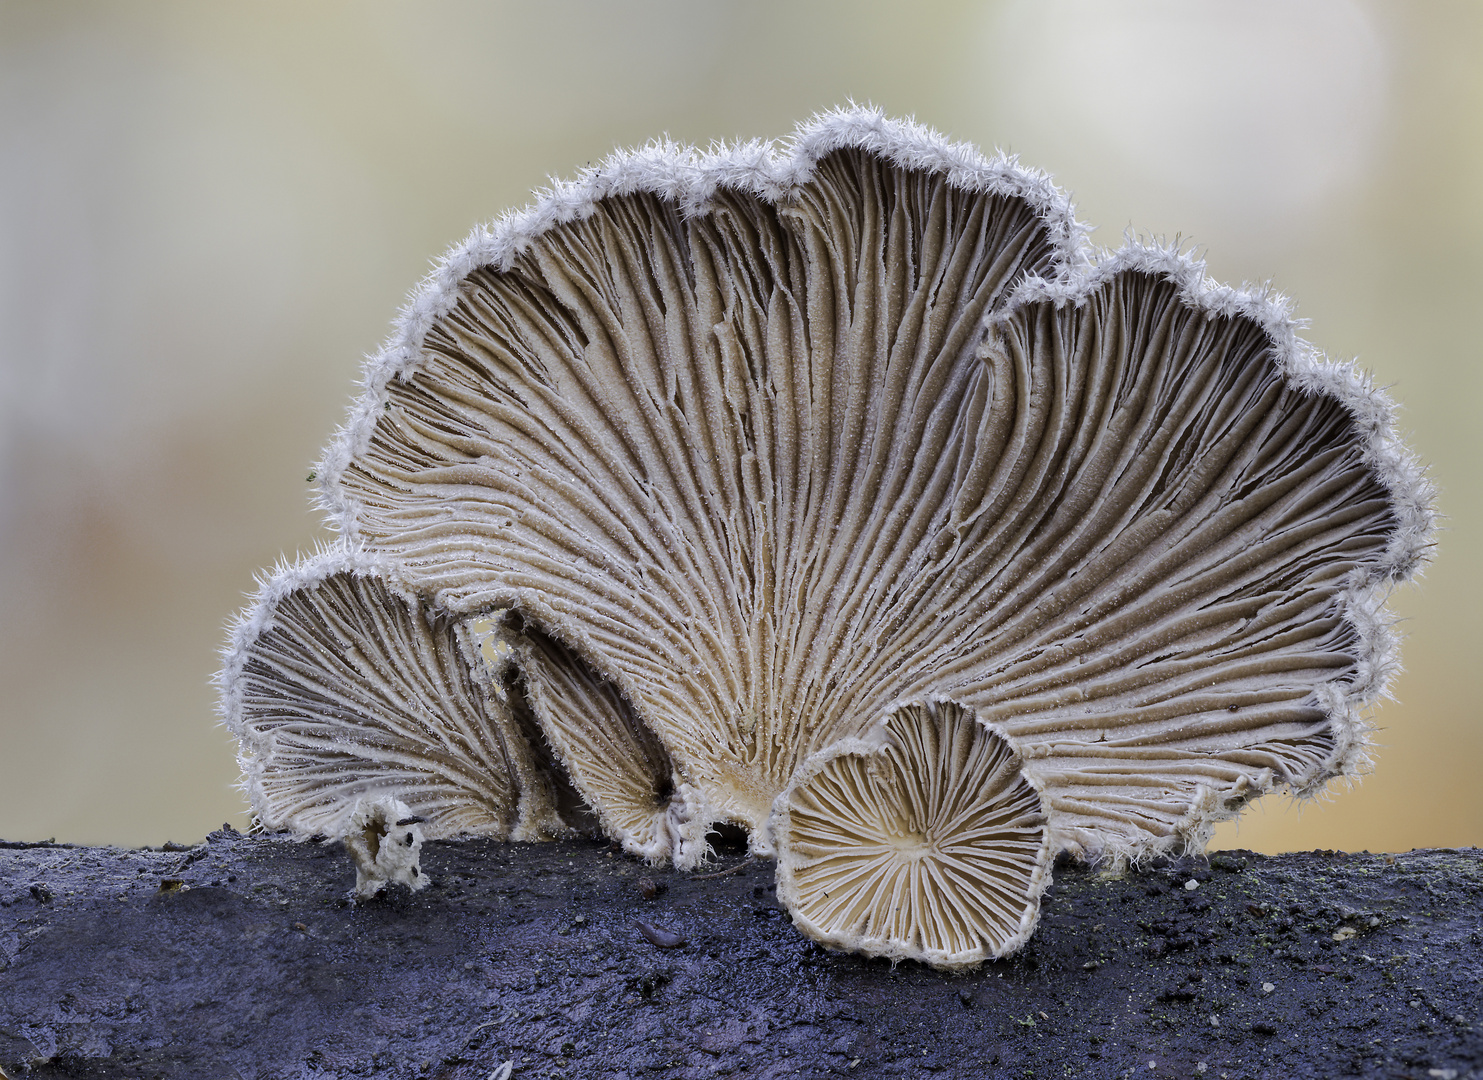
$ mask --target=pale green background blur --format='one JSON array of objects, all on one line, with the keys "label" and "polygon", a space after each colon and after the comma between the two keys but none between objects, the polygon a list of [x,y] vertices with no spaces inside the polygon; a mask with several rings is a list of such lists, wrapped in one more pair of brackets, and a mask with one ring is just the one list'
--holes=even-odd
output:
[{"label": "pale green background blur", "polygon": [[788,134],[799,119],[853,97],[1051,171],[1107,245],[1129,228],[1201,244],[1214,277],[1265,281],[1297,297],[1312,340],[1331,355],[1360,358],[1404,405],[1403,424],[1440,487],[1446,530],[1423,586],[1398,592],[1407,670],[1381,710],[1376,770],[1356,789],[1298,809],[1273,796],[1217,835],[1217,847],[1386,849],[1483,843],[1483,710],[1476,690],[1483,632],[1483,366],[1483,4],[1457,3],[1266,2],[742,3],[145,3],[88,5],[40,1],[0,5],[0,838],[124,844],[195,841],[226,820],[247,826],[230,738],[214,721],[211,679],[224,624],[261,568],[327,537],[309,506],[306,471],[346,408],[358,368],[432,258],[545,181],[661,133],[692,142]]}]

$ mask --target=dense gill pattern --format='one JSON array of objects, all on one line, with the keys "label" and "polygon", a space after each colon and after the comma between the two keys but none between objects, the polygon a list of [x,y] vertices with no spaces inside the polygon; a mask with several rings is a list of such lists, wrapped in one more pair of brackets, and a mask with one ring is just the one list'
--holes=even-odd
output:
[{"label": "dense gill pattern", "polygon": [[366,452],[353,460],[342,481],[358,503],[358,535],[452,611],[513,606],[616,680],[720,816],[758,830],[798,761],[830,741],[874,722],[871,712],[841,716],[833,703],[855,674],[837,660],[837,645],[913,550],[932,541],[914,510],[920,486],[949,445],[978,371],[982,320],[1019,279],[1052,266],[1049,229],[1023,201],[958,192],[936,175],[911,172],[859,151],[831,154],[783,207],[737,193],[718,193],[708,215],[684,219],[674,205],[648,195],[605,200],[590,216],[542,236],[507,272],[478,269],[464,282],[457,305],[426,336],[423,363],[394,384]]},{"label": "dense gill pattern", "polygon": [[1006,741],[976,720],[971,711],[949,701],[904,706],[887,717],[877,745],[851,740],[814,756],[779,800],[773,828],[778,860],[778,894],[804,932],[832,946],[897,960],[911,958],[947,967],[968,965],[1013,951],[1029,937],[1036,920],[1040,895],[1049,882],[1048,837],[1039,794],[1021,772],[1020,761]]},{"label": "dense gill pattern", "polygon": [[[474,271],[451,312],[427,333],[423,365],[388,388],[387,409],[343,481],[360,501],[360,536],[453,610],[513,605],[615,679],[713,809],[755,831],[801,759],[872,724],[889,701],[931,692],[964,700],[1015,738],[1049,792],[1066,845],[1141,850],[1186,841],[1275,781],[1303,791],[1341,771],[1362,742],[1357,721],[1321,697],[1324,684],[1352,676],[1361,648],[1337,601],[1352,571],[1383,556],[1395,520],[1343,403],[1287,386],[1267,330],[1251,317],[1215,315],[1188,301],[1181,281],[1130,266],[1114,270],[1075,304],[1025,300],[985,339],[979,327],[1009,284],[1050,257],[1046,232],[1023,204],[972,196],[858,153],[837,153],[787,205],[720,195],[709,216],[688,219],[653,195],[604,201],[585,219],[544,236],[506,272]],[[1132,748],[1131,760],[1106,761],[1107,746]]]},{"label": "dense gill pattern", "polygon": [[[562,772],[603,833],[620,842],[628,852],[651,861],[671,859],[684,866],[698,862],[705,852],[704,831],[710,822],[694,819],[686,799],[687,786],[677,781],[669,756],[657,738],[639,719],[611,682],[601,679],[580,659],[559,643],[537,632],[517,630],[508,625],[503,612],[468,620],[465,625],[490,680],[503,694],[522,696],[537,725],[527,733],[527,741],[548,743],[552,760],[548,772]],[[575,815],[567,814],[575,826],[582,824]]]},{"label": "dense gill pattern", "polygon": [[1272,338],[1250,318],[1214,316],[1186,302],[1176,281],[1127,268],[1110,274],[1078,304],[1024,303],[1002,321],[979,375],[982,412],[966,415],[959,459],[939,463],[957,482],[942,484],[935,517],[945,546],[935,565],[902,573],[891,582],[897,594],[871,614],[870,632],[895,647],[885,659],[869,637],[840,650],[862,656],[844,700],[874,706],[890,664],[900,674],[885,694],[941,692],[965,703],[1011,736],[1048,792],[1062,844],[1087,848],[1152,849],[1173,838],[1201,846],[1210,824],[1276,781],[1300,791],[1340,773],[1363,744],[1358,720],[1334,704],[1324,685],[1353,681],[1368,649],[1341,606],[1354,581],[1380,563],[1397,523],[1387,491],[1366,462],[1348,410],[1332,397],[1294,391],[1276,365]]},{"label": "dense gill pattern", "polygon": [[360,801],[393,792],[425,821],[422,832],[430,838],[467,835],[507,839],[517,827],[522,747],[511,744],[488,700],[474,683],[451,621],[401,597],[380,578],[341,567],[343,561],[331,557],[274,604],[271,618],[241,654],[242,664],[228,681],[245,779],[253,807],[265,826],[339,837]]}]

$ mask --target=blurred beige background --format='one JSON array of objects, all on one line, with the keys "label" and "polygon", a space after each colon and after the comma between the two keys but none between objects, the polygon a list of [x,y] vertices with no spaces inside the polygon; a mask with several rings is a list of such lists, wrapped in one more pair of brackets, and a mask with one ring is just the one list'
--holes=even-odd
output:
[{"label": "blurred beige background", "polygon": [[1477,328],[1483,294],[1483,12],[1477,3],[1254,2],[740,3],[711,2],[83,4],[41,1],[0,5],[0,838],[127,844],[195,841],[225,820],[246,827],[231,741],[214,720],[211,679],[224,624],[261,568],[327,537],[308,505],[307,467],[345,411],[362,354],[373,352],[430,259],[545,181],[662,132],[686,141],[784,135],[811,113],[854,97],[1051,171],[1110,246],[1128,229],[1199,243],[1220,280],[1268,280],[1297,298],[1312,340],[1332,355],[1360,358],[1404,405],[1403,422],[1440,487],[1446,530],[1426,582],[1393,598],[1406,635],[1406,672],[1375,717],[1382,745],[1374,772],[1356,789],[1298,808],[1272,796],[1217,836],[1217,846],[1372,849],[1483,844],[1483,710],[1474,686],[1483,634],[1483,377]]}]

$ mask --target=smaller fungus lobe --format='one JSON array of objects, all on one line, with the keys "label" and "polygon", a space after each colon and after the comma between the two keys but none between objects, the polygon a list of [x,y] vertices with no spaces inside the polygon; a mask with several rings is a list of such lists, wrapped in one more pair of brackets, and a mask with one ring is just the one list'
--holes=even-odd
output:
[{"label": "smaller fungus lobe", "polygon": [[778,895],[801,930],[830,946],[894,959],[918,959],[943,967],[967,966],[1014,951],[1031,933],[1038,915],[1039,898],[1050,879],[1049,838],[1041,799],[1006,740],[976,720],[972,712],[950,701],[898,707],[886,720],[875,744],[854,739],[813,757],[781,799],[773,827],[778,856]]}]

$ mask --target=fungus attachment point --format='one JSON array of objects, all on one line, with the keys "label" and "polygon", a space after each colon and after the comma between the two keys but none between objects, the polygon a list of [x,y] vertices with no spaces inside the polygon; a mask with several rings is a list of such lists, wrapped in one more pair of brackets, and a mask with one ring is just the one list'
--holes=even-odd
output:
[{"label": "fungus attachment point", "polygon": [[393,797],[364,798],[351,816],[345,842],[357,869],[356,896],[363,899],[375,896],[389,884],[403,884],[414,892],[429,884],[419,865],[423,836],[417,819],[402,802]]},{"label": "fungus attachment point", "polygon": [[1021,771],[1019,759],[1006,741],[959,704],[944,701],[902,706],[886,718],[874,741],[847,739],[815,755],[776,802],[772,836],[778,852],[778,897],[790,910],[796,927],[828,946],[896,960],[915,959],[943,968],[965,967],[1015,951],[1028,939],[1038,918],[1040,896],[1050,881],[1051,853],[1041,795]]}]

